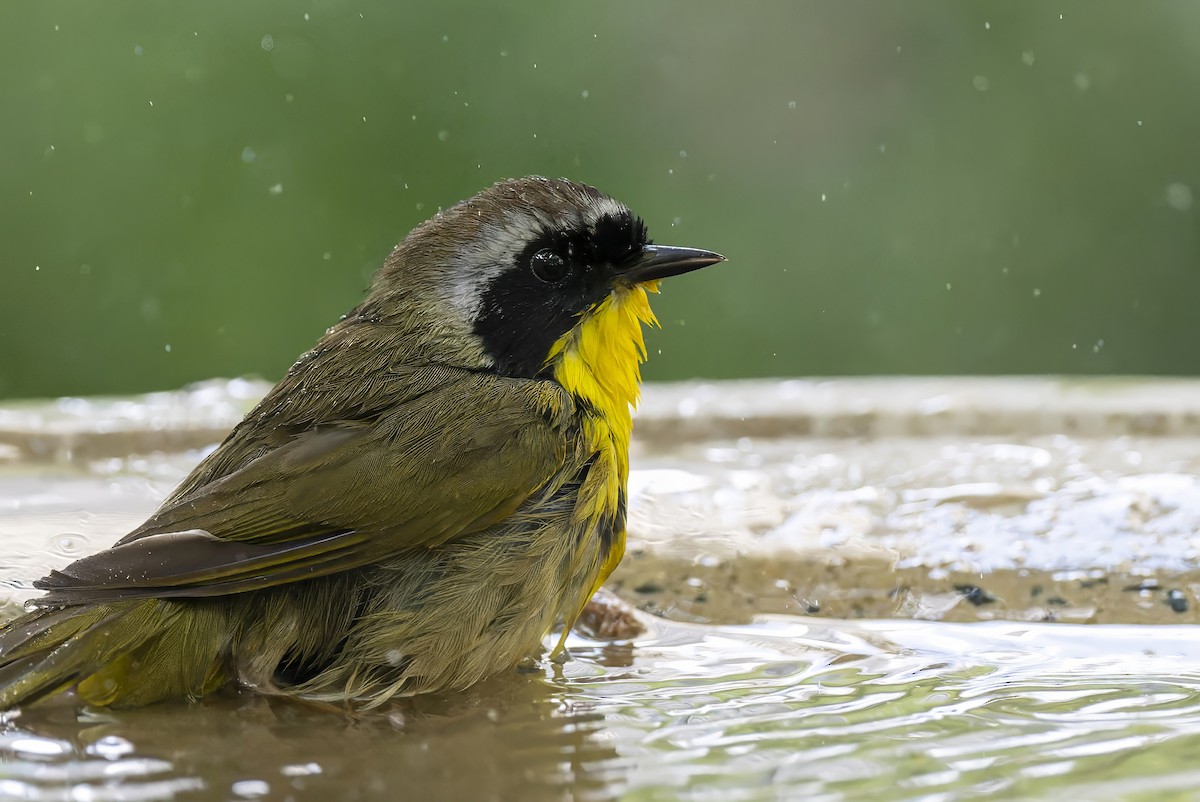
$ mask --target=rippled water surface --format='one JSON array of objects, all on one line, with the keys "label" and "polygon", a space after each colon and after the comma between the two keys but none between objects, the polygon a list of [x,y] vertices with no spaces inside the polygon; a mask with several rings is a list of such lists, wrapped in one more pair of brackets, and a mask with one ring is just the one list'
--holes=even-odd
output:
[{"label": "rippled water surface", "polygon": [[633,645],[574,641],[574,662],[539,672],[501,677],[456,697],[409,702],[355,717],[307,706],[232,695],[201,705],[162,705],[137,711],[80,711],[66,700],[10,718],[0,733],[0,798],[35,800],[282,799],[796,799],[1182,799],[1200,787],[1200,632],[1195,628],[903,622],[820,623],[773,616],[742,627],[704,627],[659,622]]}]

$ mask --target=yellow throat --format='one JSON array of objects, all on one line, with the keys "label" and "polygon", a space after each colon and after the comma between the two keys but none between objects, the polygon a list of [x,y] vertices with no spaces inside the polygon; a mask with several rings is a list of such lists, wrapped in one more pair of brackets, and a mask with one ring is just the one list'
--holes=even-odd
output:
[{"label": "yellow throat", "polygon": [[[584,416],[583,435],[597,453],[585,487],[581,487],[577,513],[593,526],[618,513],[622,516],[607,553],[600,554],[599,572],[591,587],[577,589],[587,593],[575,599],[565,600],[564,631],[551,657],[562,655],[566,636],[582,608],[617,566],[624,555],[626,536],[623,517],[628,474],[628,451],[632,426],[632,414],[640,395],[640,364],[646,357],[642,325],[659,325],[649,305],[648,292],[658,292],[657,282],[648,282],[630,287],[618,287],[582,317],[579,323],[554,344],[546,361],[556,380],[588,409]],[[590,555],[580,555],[576,559],[587,559]]]},{"label": "yellow throat", "polygon": [[[657,281],[626,287],[615,288],[604,300],[583,315],[579,323],[553,345],[545,363],[553,365],[553,377],[573,395],[591,405],[609,425],[614,439],[626,445],[621,449],[624,458],[632,426],[631,411],[636,407],[640,393],[640,363],[647,358],[642,329],[643,325],[657,326],[658,322],[650,307],[647,292],[658,292]],[[628,475],[623,471],[621,476],[622,484]]]}]

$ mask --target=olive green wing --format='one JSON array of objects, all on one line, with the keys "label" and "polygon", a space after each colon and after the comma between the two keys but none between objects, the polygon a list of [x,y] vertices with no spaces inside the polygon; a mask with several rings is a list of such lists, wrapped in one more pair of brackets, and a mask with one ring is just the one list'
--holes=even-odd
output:
[{"label": "olive green wing", "polygon": [[38,602],[49,606],[141,597],[202,597],[241,592],[304,580],[363,566],[408,549],[430,547],[486,527],[508,516],[536,491],[561,474],[571,454],[573,405],[567,393],[553,383],[507,379],[488,374],[462,372],[458,378],[398,405],[373,420],[324,423],[295,434],[238,469],[169,502],[147,522],[109,550],[81,559],[34,584],[49,593]]}]

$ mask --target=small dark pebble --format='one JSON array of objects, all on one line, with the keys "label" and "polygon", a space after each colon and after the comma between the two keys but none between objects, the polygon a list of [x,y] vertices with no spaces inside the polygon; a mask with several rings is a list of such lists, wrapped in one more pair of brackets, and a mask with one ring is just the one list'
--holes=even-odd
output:
[{"label": "small dark pebble", "polygon": [[1137,592],[1157,590],[1160,584],[1154,579],[1147,579],[1138,583],[1125,586],[1121,589],[1125,592]]},{"label": "small dark pebble", "polygon": [[1067,600],[1063,598],[1058,596],[1053,596],[1055,597],[1050,597],[1046,600],[1046,604],[1054,606],[1066,606],[1069,604]]},{"label": "small dark pebble", "polygon": [[663,586],[654,582],[647,582],[634,587],[634,592],[641,594],[646,594],[659,593],[663,591]]},{"label": "small dark pebble", "polygon": [[525,674],[534,673],[542,673],[543,667],[539,660],[531,658],[525,658],[516,667],[517,673]]},{"label": "small dark pebble", "polygon": [[1188,599],[1186,595],[1183,591],[1177,589],[1173,589],[1167,592],[1165,602],[1174,613],[1183,613],[1187,611],[1189,607]]},{"label": "small dark pebble", "polygon": [[707,603],[708,599],[707,594],[702,592],[695,596],[694,601],[701,604]]},{"label": "small dark pebble", "polygon": [[953,588],[962,594],[967,601],[976,606],[980,606],[996,602],[996,598],[980,587],[973,585],[957,585]]},{"label": "small dark pebble", "polygon": [[1081,580],[1079,582],[1081,588],[1088,589],[1101,585],[1107,585],[1109,580],[1106,576],[1093,579]]},{"label": "small dark pebble", "polygon": [[805,608],[805,613],[814,615],[820,613],[821,609],[819,602],[807,602]]},{"label": "small dark pebble", "polygon": [[1043,592],[1043,586],[1039,584],[1036,584],[1030,587],[1030,596],[1034,598],[1040,596]]}]

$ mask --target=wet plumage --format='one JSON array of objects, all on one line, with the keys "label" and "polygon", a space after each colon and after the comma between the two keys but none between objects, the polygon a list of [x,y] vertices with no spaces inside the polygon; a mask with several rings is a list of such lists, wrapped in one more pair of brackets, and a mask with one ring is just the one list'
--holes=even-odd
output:
[{"label": "wet plumage", "polygon": [[176,697],[198,697],[232,680],[263,692],[378,705],[392,696],[461,689],[536,652],[542,637],[560,620],[568,627],[623,554],[631,406],[637,402],[643,325],[654,322],[647,296],[661,278],[722,260],[709,252],[649,245],[644,226],[621,204],[589,186],[533,177],[502,182],[415,228],[382,265],[364,301],[328,331],[144,524],[107,549],[39,580],[46,595],[0,633],[0,709],[25,704],[76,684],[83,699],[96,704],[137,705]]}]

